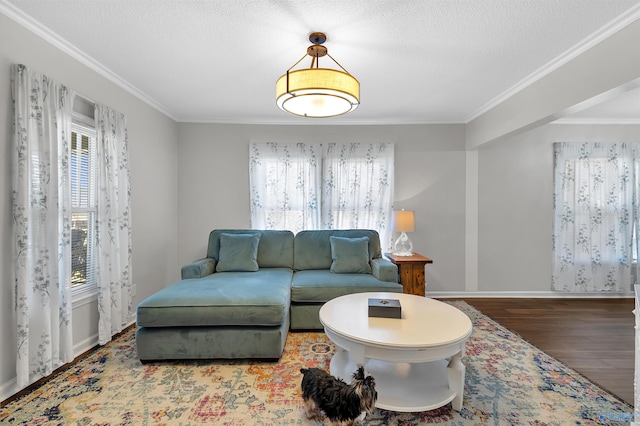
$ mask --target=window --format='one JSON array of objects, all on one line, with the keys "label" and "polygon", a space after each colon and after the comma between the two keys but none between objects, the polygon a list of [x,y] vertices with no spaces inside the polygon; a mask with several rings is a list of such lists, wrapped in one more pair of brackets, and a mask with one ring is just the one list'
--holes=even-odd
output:
[{"label": "window", "polygon": [[331,229],[364,228],[378,231],[383,248],[388,247],[391,234],[389,230],[393,196],[393,180],[394,146],[389,143],[349,143],[297,144],[255,143],[251,145],[250,164],[251,226],[260,229],[288,229],[295,233],[308,229]]},{"label": "window", "polygon": [[304,229],[320,229],[320,194],[322,158],[321,144],[285,144],[267,143],[265,144],[252,144],[251,149],[250,177],[251,193],[251,217],[252,227],[259,229],[286,229],[296,233]]},{"label": "window", "polygon": [[95,129],[83,124],[74,123],[72,127],[71,150],[71,159],[70,163],[71,173],[72,223],[71,251],[72,287],[73,296],[76,297],[97,291],[97,286],[95,270],[95,238],[96,208],[96,142]]},{"label": "window", "polygon": [[553,261],[552,289],[560,291],[577,292],[626,292],[637,278],[638,240],[638,203],[640,145],[634,144],[605,142],[566,143],[554,143],[555,157]]}]

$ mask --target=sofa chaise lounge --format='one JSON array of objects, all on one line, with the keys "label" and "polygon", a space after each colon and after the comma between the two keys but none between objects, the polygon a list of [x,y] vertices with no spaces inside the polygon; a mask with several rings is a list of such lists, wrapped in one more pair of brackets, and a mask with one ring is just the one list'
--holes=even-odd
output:
[{"label": "sofa chaise lounge", "polygon": [[181,271],[182,279],[150,296],[137,306],[136,354],[143,361],[174,359],[245,358],[259,358],[276,359],[281,356],[289,329],[322,329],[318,314],[320,307],[328,300],[346,294],[369,291],[402,292],[395,265],[382,257],[378,232],[371,230],[345,230],[303,231],[294,236],[290,231],[239,229],[213,230],[209,237],[207,257],[183,266]]}]

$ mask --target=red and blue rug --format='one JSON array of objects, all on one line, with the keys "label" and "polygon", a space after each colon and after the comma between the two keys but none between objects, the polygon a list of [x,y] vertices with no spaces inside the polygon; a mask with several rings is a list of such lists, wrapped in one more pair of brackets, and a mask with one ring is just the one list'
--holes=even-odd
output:
[{"label": "red and blue rug", "polygon": [[[30,425],[292,425],[318,424],[306,419],[300,391],[300,367],[319,367],[327,370],[335,347],[322,332],[293,332],[289,334],[283,355],[278,362],[248,361],[205,361],[141,364],[135,353],[134,330],[131,329],[23,397],[0,409],[0,423]],[[361,423],[367,425],[411,425],[435,423],[457,425],[581,425],[628,424],[633,411],[631,407],[465,303],[450,302],[471,317],[474,328],[466,346],[466,376],[463,408],[461,412],[452,411],[450,404],[439,409],[417,413],[397,413],[378,409]]]}]

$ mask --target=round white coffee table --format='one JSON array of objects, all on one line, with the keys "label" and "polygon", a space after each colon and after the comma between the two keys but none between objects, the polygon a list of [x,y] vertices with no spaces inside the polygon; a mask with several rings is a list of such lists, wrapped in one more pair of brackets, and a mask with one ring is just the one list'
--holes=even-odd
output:
[{"label": "round white coffee table", "polygon": [[[350,383],[353,372],[361,365],[375,378],[378,395],[376,406],[383,409],[405,412],[415,412],[431,410],[452,402],[453,409],[460,411],[462,407],[465,373],[465,366],[461,361],[465,348],[465,343],[472,331],[472,324],[467,315],[451,305],[424,297],[399,293],[357,293],[339,297],[329,301],[320,309],[320,319],[329,338],[337,347],[330,365],[331,374]],[[368,317],[368,298],[396,299],[400,301],[402,315],[400,319]]]}]

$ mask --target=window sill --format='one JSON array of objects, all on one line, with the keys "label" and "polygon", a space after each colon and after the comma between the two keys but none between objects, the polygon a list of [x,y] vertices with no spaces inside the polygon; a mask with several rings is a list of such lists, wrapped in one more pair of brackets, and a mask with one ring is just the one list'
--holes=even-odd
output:
[{"label": "window sill", "polygon": [[90,291],[80,292],[76,295],[72,295],[72,304],[73,308],[83,306],[98,300],[98,294],[96,290]]}]

